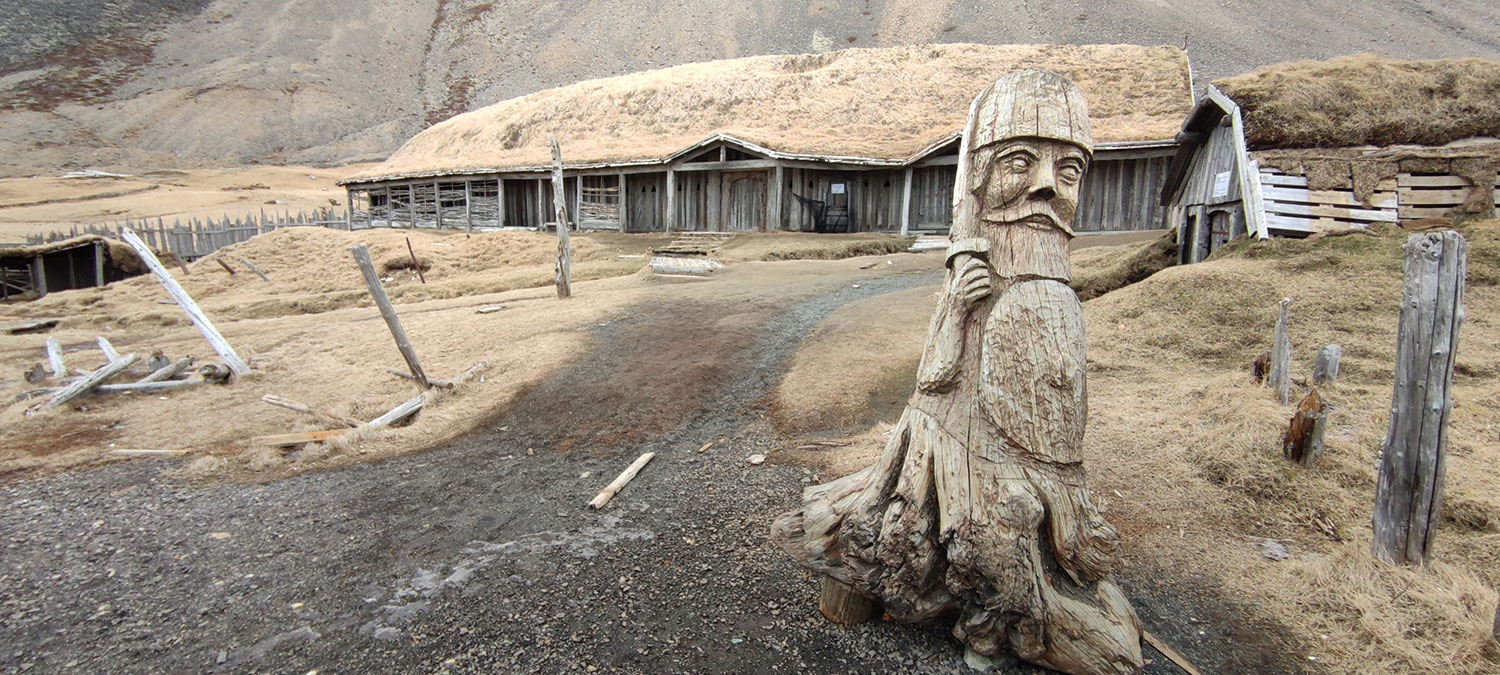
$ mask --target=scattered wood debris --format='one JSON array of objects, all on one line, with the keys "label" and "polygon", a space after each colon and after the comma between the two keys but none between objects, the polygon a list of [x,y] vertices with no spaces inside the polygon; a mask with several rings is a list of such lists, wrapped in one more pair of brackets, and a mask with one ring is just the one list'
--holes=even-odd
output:
[{"label": "scattered wood debris", "polygon": [[638,474],[643,467],[654,457],[655,452],[647,452],[639,457],[593,499],[587,505],[596,510],[600,509],[605,505]]}]

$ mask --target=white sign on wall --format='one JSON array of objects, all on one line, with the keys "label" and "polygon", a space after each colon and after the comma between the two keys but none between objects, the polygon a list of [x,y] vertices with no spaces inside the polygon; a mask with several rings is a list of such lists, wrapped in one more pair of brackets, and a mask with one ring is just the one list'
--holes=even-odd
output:
[{"label": "white sign on wall", "polygon": [[1229,189],[1229,184],[1231,171],[1224,171],[1216,174],[1213,195],[1216,198],[1227,197]]},{"label": "white sign on wall", "polygon": [[831,183],[830,186],[830,194],[845,194],[845,184],[841,183]]}]

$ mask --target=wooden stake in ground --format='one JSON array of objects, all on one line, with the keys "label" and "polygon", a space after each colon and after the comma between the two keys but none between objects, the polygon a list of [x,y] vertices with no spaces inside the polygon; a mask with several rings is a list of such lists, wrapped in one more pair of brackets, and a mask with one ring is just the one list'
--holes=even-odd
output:
[{"label": "wooden stake in ground", "polygon": [[271,281],[268,276],[258,269],[255,265],[245,258],[241,258],[240,262],[246,266],[250,271],[254,273],[265,282],[269,283]]},{"label": "wooden stake in ground", "polygon": [[57,338],[48,336],[45,341],[49,362],[49,368],[53,377],[59,378],[68,376],[67,366],[64,359],[61,345]]},{"label": "wooden stake in ground", "polygon": [[947,272],[916,376],[916,388],[876,464],[837,481],[804,489],[801,508],[775,520],[771,537],[803,566],[828,577],[820,606],[837,621],[855,621],[867,614],[847,597],[851,592],[877,602],[892,619],[917,623],[942,621],[967,646],[966,662],[983,663],[1008,650],[1026,661],[1076,675],[1133,674],[1143,668],[1140,622],[1122,591],[1108,578],[1120,541],[1115,529],[1100,515],[1086,486],[1082,447],[1087,414],[1085,334],[1081,303],[1069,286],[1068,244],[1084,171],[1092,148],[1086,104],[1078,88],[1059,75],[1031,69],[999,80],[976,98],[961,142]]},{"label": "wooden stake in ground", "polygon": [[571,250],[562,165],[560,149],[556,139],[552,138],[550,142],[552,154],[552,183],[558,235],[558,249],[555,281],[559,298],[567,298],[571,296]]},{"label": "wooden stake in ground", "polygon": [[169,295],[184,312],[235,375],[247,375],[251,369],[236,353],[192,299],[163,266],[150,249],[135,232],[128,228],[122,228],[121,233],[122,239],[131,246]]},{"label": "wooden stake in ground", "polygon": [[1278,317],[1274,335],[1270,367],[1267,378],[1267,385],[1276,392],[1279,400],[1284,406],[1290,402],[1290,371],[1291,349],[1288,332],[1288,308],[1291,302],[1290,298],[1284,298],[1278,304]]},{"label": "wooden stake in ground", "polygon": [[604,506],[639,473],[642,468],[654,457],[654,452],[647,452],[640,456],[615,479],[588,503],[588,506],[594,509],[600,509]]},{"label": "wooden stake in ground", "polygon": [[1317,355],[1313,372],[1313,384],[1317,386],[1330,385],[1336,383],[1338,377],[1342,351],[1341,345],[1329,344],[1320,349]]},{"label": "wooden stake in ground", "polygon": [[234,276],[237,274],[235,270],[220,258],[215,258],[215,262],[217,262],[226,272],[232,276]]},{"label": "wooden stake in ground", "polygon": [[1323,438],[1325,433],[1327,417],[1327,407],[1317,390],[1313,388],[1299,405],[1290,422],[1288,430],[1284,438],[1284,457],[1303,466],[1311,466],[1323,450]]},{"label": "wooden stake in ground", "polygon": [[111,362],[120,359],[120,354],[114,348],[107,338],[100,336],[97,339],[97,343],[101,351],[105,356],[107,361]]},{"label": "wooden stake in ground", "polygon": [[420,282],[425,285],[425,275],[415,254],[411,243],[409,237],[405,238],[413,268],[415,269],[419,276]]},{"label": "wooden stake in ground", "polygon": [[1380,559],[1395,564],[1427,564],[1441,513],[1449,416],[1452,408],[1451,388],[1460,328],[1463,319],[1467,253],[1465,240],[1457,232],[1414,234],[1405,245],[1403,294],[1398,329],[1393,398],[1388,429],[1382,448],[1373,516],[1373,554]]},{"label": "wooden stake in ground", "polygon": [[366,244],[359,244],[349,248],[358,265],[372,297],[395,340],[398,348],[406,362],[413,378],[425,389],[431,388],[430,383],[390,301],[381,284],[370,257]]}]

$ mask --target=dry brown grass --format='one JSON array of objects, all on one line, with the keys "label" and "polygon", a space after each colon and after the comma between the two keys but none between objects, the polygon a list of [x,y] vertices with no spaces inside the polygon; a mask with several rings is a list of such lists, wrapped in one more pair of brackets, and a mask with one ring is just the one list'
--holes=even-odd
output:
[{"label": "dry brown grass", "polygon": [[1363,54],[1322,61],[1302,61],[1276,64],[1213,83],[1245,110],[1245,138],[1252,148],[1343,147],[1365,145],[1383,146],[1400,144],[1441,145],[1469,137],[1500,136],[1500,62],[1477,58],[1410,61]]},{"label": "dry brown grass", "polygon": [[1142,280],[1161,270],[1176,264],[1178,259],[1178,252],[1175,232],[1170,231],[1145,244],[1128,244],[1082,248],[1072,252],[1073,278],[1070,284],[1081,300],[1087,300]]},{"label": "dry brown grass", "polygon": [[[1124,563],[1132,575],[1210,575],[1225,597],[1291,629],[1295,647],[1332,672],[1365,673],[1420,672],[1473,674],[1495,672],[1500,663],[1489,637],[1500,573],[1494,562],[1500,537],[1500,343],[1500,221],[1465,225],[1471,248],[1467,314],[1458,351],[1443,524],[1437,538],[1437,562],[1429,569],[1396,568],[1374,562],[1369,553],[1375,467],[1389,409],[1404,232],[1392,228],[1365,235],[1234,243],[1203,264],[1171,268],[1085,303],[1089,340],[1090,421],[1085,450],[1094,493],[1124,537]],[[1281,458],[1280,443],[1293,410],[1250,381],[1246,365],[1271,342],[1276,300],[1292,296],[1293,378],[1306,380],[1317,348],[1332,341],[1344,346],[1343,377],[1332,391],[1326,454],[1311,469],[1301,469]],[[863,467],[884,440],[878,424],[840,450],[787,453],[786,459],[814,463],[830,477]],[[926,330],[926,298],[907,298],[905,335],[886,356],[887,368],[909,368]],[[812,373],[836,373],[836,355],[811,342],[786,381]],[[845,344],[902,330],[878,317],[837,328]],[[1284,542],[1296,558],[1273,563],[1259,554],[1264,537]],[[1116,257],[1075,252],[1076,274]],[[836,385],[851,392],[876,389],[875,380],[849,377]]]},{"label": "dry brown grass", "polygon": [[[192,275],[177,277],[255,371],[229,386],[202,388],[161,397],[94,397],[80,401],[87,408],[25,419],[18,404],[0,412],[0,477],[66,469],[119,459],[106,453],[111,448],[181,450],[191,458],[186,475],[272,477],[421,450],[473,427],[588,347],[586,329],[633,305],[659,298],[701,298],[704,304],[728,302],[757,307],[886,271],[858,269],[860,261],[760,263],[756,258],[849,256],[869,246],[888,248],[905,240],[885,235],[750,234],[737,236],[728,248],[730,267],[706,282],[663,282],[643,273],[650,249],[668,241],[661,235],[581,234],[573,238],[575,299],[556,302],[551,286],[556,236],[529,232],[463,233],[378,230],[351,233],[320,228],[279,230],[221,250],[214,255],[237,267],[240,256],[250,259],[273,279],[268,284],[244,270],[231,277],[209,258],[191,264]],[[63,343],[70,367],[93,368],[103,362],[94,336],[107,335],[121,352],[192,354],[212,360],[212,353],[176,306],[157,302],[166,296],[153,279],[136,278],[101,288],[54,293],[36,302],[5,304],[0,318],[55,316],[64,320],[51,334]],[[482,359],[492,364],[485,380],[435,404],[412,425],[288,453],[246,446],[252,436],[320,428],[313,420],[259,402],[263,393],[283,396],[341,415],[371,419],[415,393],[411,385],[384,372],[403,364],[374,308],[347,248],[365,242],[424,365],[434,377],[449,377]],[[0,344],[0,395],[9,398],[30,387],[11,379],[44,358],[43,335],[5,336]],[[429,283],[417,280],[405,246],[409,236]],[[476,307],[502,304],[506,310],[479,316]],[[898,269],[921,256],[896,256]]]},{"label": "dry brown grass", "polygon": [[567,163],[659,159],[716,133],[729,134],[777,151],[904,159],[945,136],[960,131],[970,100],[985,86],[1006,73],[1027,68],[1051,69],[1072,78],[1088,98],[1096,142],[1171,138],[1193,104],[1186,56],[1179,48],[1124,45],[1062,46],[948,44],[870,49],[852,49],[820,54],[754,57],[694,64],[573,84],[494,104],[444,121],[415,136],[384,163],[354,175],[362,180],[424,173],[536,166],[550,162],[549,137],[557,136]]}]

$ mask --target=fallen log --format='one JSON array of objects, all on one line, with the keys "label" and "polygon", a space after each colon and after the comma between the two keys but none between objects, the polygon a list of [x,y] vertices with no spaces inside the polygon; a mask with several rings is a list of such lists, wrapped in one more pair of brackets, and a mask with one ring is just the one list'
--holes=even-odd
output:
[{"label": "fallen log", "polygon": [[614,480],[589,502],[588,506],[596,510],[600,509],[605,505],[622,489],[627,485],[654,456],[655,452],[647,452],[639,457]]},{"label": "fallen log", "polygon": [[191,366],[194,360],[193,356],[190,355],[155,370],[135,383],[142,384],[171,380]]},{"label": "fallen log", "polygon": [[250,367],[243,361],[181,286],[161,264],[155,255],[133,230],[125,227],[121,232],[121,236],[135,251],[157,280],[224,361],[234,374],[243,375],[250,373]]},{"label": "fallen log", "polygon": [[48,408],[54,408],[62,405],[94,388],[120,372],[125,370],[139,359],[139,355],[132,353],[108,364],[93,372],[89,376],[71,384],[55,394],[43,407]]},{"label": "fallen log", "polygon": [[358,420],[313,409],[305,405],[289,399],[268,394],[262,397],[262,401],[269,404],[312,416],[332,423],[339,424],[352,428],[361,426],[363,423]]}]

